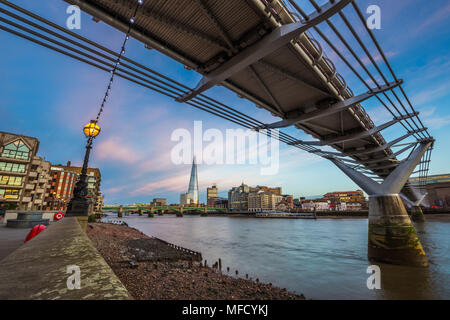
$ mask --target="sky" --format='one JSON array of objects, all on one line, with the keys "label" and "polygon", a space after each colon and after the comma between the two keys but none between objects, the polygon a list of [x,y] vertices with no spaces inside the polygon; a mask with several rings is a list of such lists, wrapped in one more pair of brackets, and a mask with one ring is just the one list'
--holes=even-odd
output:
[{"label": "sky", "polygon": [[[187,192],[191,165],[173,163],[170,156],[178,142],[170,138],[176,129],[185,129],[193,133],[194,121],[202,121],[203,130],[217,129],[225,135],[226,129],[237,129],[236,125],[185,104],[180,104],[169,98],[120,78],[116,78],[100,122],[102,132],[95,141],[89,166],[100,168],[102,175],[102,191],[105,196],[105,203],[146,203],[157,197],[166,197],[170,203],[178,203],[180,193]],[[81,128],[96,116],[109,79],[110,74],[0,30],[0,97],[0,130],[35,137],[41,141],[38,154],[54,164],[63,164],[70,160],[72,164],[81,166],[84,153],[85,140]],[[436,140],[429,174],[449,173],[450,168],[448,164],[450,133],[450,19],[450,3],[446,0],[404,0],[400,1],[378,0],[356,1],[363,11],[370,5],[378,5],[381,10],[381,29],[374,32],[398,77],[404,80],[404,88],[416,109],[421,112],[421,118]],[[358,189],[358,187],[329,161],[281,143],[279,149],[279,169],[276,175],[261,175],[261,164],[214,164],[198,163],[198,174],[201,202],[206,200],[206,187],[216,183],[219,189],[219,196],[226,197],[229,188],[245,183],[252,186],[258,185],[281,186],[284,194],[291,194],[295,197],[320,195],[333,191]],[[146,65],[191,87],[200,79],[200,75],[156,51],[146,49],[143,44],[131,38],[127,46],[126,56]],[[81,29],[74,31],[115,51],[120,49],[124,35],[104,23],[95,23],[90,16],[82,13]],[[68,16],[66,12],[68,4],[61,0],[14,0],[11,1],[64,27]],[[214,87],[207,94],[264,122],[275,120],[269,113],[222,87]],[[356,94],[362,93],[364,89],[330,50],[324,45],[325,51]],[[362,104],[377,125],[389,120],[389,115],[373,98]],[[382,132],[387,141],[405,132],[399,124]],[[286,132],[300,139],[312,139],[297,129],[287,128]],[[345,11],[352,22],[351,10]],[[342,22],[336,19],[336,26],[342,26]],[[322,31],[330,31],[321,25]],[[313,10],[304,6],[308,13]]]}]

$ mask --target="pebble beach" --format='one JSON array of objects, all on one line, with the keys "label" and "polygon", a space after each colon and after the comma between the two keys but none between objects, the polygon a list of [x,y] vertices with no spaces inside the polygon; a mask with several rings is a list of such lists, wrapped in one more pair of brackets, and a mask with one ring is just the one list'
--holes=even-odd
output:
[{"label": "pebble beach", "polygon": [[220,271],[216,264],[214,268],[202,263],[200,253],[194,253],[187,249],[176,249],[162,240],[148,236],[137,230],[124,225],[118,225],[102,223],[89,223],[87,230],[87,234],[99,252],[133,297],[139,300],[254,300],[305,300],[304,295],[289,292],[285,289],[275,287],[271,284],[262,283],[257,280],[249,280],[231,276],[231,271],[224,270]]}]

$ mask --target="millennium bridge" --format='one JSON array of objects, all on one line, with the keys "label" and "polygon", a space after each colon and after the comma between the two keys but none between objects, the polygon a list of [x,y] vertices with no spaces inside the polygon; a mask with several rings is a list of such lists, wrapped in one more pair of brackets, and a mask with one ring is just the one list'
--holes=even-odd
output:
[{"label": "millennium bridge", "polygon": [[[396,75],[373,31],[367,25],[363,12],[355,0],[305,1],[283,0],[141,0],[64,0],[69,4],[76,5],[98,22],[105,23],[143,43],[147,49],[156,50],[203,76],[198,83],[181,83],[153,70],[149,61],[136,62],[114,48],[109,48],[58,25],[6,0],[0,0],[0,29],[106,72],[111,72],[118,57],[122,58],[117,71],[117,76],[169,97],[179,102],[205,111],[248,129],[255,130],[287,144],[331,161],[369,195],[369,223],[368,258],[373,260],[396,264],[427,266],[428,260],[405,208],[403,201],[414,207],[417,220],[423,220],[419,206],[424,196],[424,184],[428,171],[434,140],[424,125],[402,86],[404,81]],[[275,123],[265,123],[252,117],[253,110],[244,113],[206,94],[213,86],[223,86],[278,118]],[[361,105],[370,99],[388,111],[392,118],[385,123],[375,124]],[[304,141],[282,131],[285,127],[293,127],[312,136],[312,141]],[[394,126],[403,131],[394,140],[386,141],[381,131]],[[411,174],[417,175],[424,182],[414,189],[406,182]],[[350,76],[342,77],[338,65],[347,68]]]}]

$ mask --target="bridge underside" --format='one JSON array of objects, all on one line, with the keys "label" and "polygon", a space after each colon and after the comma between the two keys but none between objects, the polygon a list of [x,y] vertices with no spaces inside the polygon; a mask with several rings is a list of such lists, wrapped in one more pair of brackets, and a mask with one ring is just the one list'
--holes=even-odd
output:
[{"label": "bridge underside", "polygon": [[[332,157],[341,157],[377,179],[383,180],[393,171],[400,161],[397,156],[415,145],[408,145],[397,153],[392,150],[393,143],[386,142],[381,133],[382,129],[417,116],[414,112],[396,114],[389,122],[379,126],[374,124],[360,103],[401,85],[402,81],[394,77],[391,82],[369,86],[367,91],[355,95],[337,71],[332,61],[325,56],[321,44],[305,31],[318,30],[317,26],[321,23],[333,26],[330,17],[339,15],[351,0],[331,1],[300,21],[281,1],[241,0],[216,1],[210,0],[181,0],[176,1],[156,0],[143,2],[130,34],[150,48],[158,50],[203,75],[202,80],[189,92],[178,97],[178,101],[187,101],[215,85],[222,85],[270,112],[283,120],[257,129],[295,126],[318,140],[290,142],[294,144],[299,144],[320,156],[327,155],[314,146],[330,146],[337,151]],[[132,0],[64,0],[79,6],[82,10],[124,32],[128,29],[129,20],[136,1]],[[408,130],[404,136],[392,142],[397,143],[411,136],[417,136],[424,128]],[[414,192],[406,188],[403,192],[413,201],[417,200]]]}]

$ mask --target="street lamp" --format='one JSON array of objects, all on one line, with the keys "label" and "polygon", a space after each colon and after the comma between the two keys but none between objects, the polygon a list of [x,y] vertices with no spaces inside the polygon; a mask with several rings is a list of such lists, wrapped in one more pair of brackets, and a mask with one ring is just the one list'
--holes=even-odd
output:
[{"label": "street lamp", "polygon": [[86,150],[83,165],[79,179],[75,185],[73,195],[67,207],[66,216],[88,216],[89,212],[89,203],[86,197],[88,193],[87,172],[90,153],[92,146],[93,141],[95,137],[97,137],[101,130],[96,121],[94,119],[83,128],[84,133],[87,138]]}]

